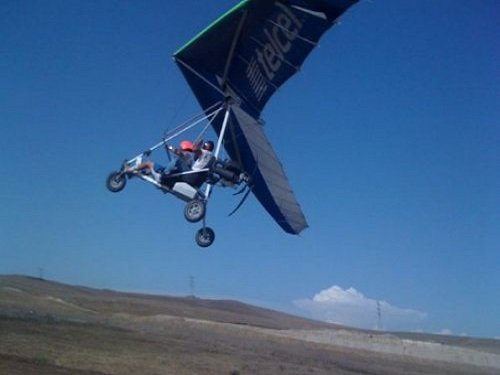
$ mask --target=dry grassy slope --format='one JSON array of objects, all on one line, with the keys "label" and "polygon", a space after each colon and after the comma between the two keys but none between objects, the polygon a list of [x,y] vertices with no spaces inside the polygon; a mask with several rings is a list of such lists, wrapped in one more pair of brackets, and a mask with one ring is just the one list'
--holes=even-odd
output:
[{"label": "dry grassy slope", "polygon": [[230,300],[211,300],[188,297],[172,297],[118,292],[107,290],[99,290],[77,286],[71,286],[41,279],[21,276],[0,276],[0,308],[14,312],[22,312],[31,311],[35,314],[49,314],[67,319],[71,318],[80,319],[98,319],[99,317],[121,313],[140,316],[168,315],[194,319],[255,326],[264,328],[279,329],[308,329],[333,328],[337,326],[302,318]]},{"label": "dry grassy slope", "polygon": [[[475,361],[443,362],[415,356],[399,355],[363,350],[364,342],[377,335],[397,346],[401,339],[437,342],[498,353],[499,341],[410,334],[388,334],[346,329],[236,302],[144,295],[86,288],[21,276],[0,276],[0,374],[46,375],[51,374],[173,374],[178,375],[191,374],[310,374],[385,374],[472,374],[476,375],[496,374],[497,368],[470,365]],[[347,345],[327,344],[319,339],[324,332],[328,335],[334,333],[347,338]],[[363,345],[349,348],[356,340]],[[313,340],[309,341],[303,336],[312,334]]]}]

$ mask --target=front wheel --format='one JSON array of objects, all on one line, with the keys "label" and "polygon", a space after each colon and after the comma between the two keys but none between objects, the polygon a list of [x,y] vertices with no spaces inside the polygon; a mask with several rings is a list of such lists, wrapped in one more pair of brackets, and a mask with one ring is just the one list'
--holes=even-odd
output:
[{"label": "front wheel", "polygon": [[202,220],[205,215],[205,213],[206,207],[204,202],[198,199],[194,199],[186,204],[184,212],[184,215],[187,221],[194,223],[199,221]]},{"label": "front wheel", "polygon": [[209,227],[204,227],[197,231],[195,239],[196,239],[196,243],[201,247],[207,247],[211,245],[214,241],[215,237],[215,232]]},{"label": "front wheel", "polygon": [[125,174],[118,172],[112,172],[108,177],[106,181],[106,186],[109,191],[114,192],[119,192],[124,189],[124,188],[126,184],[126,178]]}]

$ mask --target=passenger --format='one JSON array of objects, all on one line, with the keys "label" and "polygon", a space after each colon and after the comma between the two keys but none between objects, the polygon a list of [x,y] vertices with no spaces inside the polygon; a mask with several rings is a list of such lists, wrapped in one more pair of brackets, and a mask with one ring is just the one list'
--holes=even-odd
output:
[{"label": "passenger", "polygon": [[201,147],[195,147],[194,152],[194,162],[191,169],[194,171],[198,171],[208,167],[209,164],[213,157],[214,144],[211,140],[202,142]]}]

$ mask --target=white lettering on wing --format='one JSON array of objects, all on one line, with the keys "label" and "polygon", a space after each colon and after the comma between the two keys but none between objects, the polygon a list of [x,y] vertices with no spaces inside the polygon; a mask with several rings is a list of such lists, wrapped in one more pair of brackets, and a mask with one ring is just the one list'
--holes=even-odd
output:
[{"label": "white lettering on wing", "polygon": [[272,28],[264,28],[263,33],[265,39],[261,46],[255,49],[254,54],[250,60],[246,70],[246,76],[252,89],[257,101],[261,101],[269,86],[269,81],[272,82],[276,74],[281,69],[286,54],[292,49],[292,43],[298,36],[303,24],[295,15],[289,7],[279,2],[273,4],[280,10],[275,19],[271,22]]}]

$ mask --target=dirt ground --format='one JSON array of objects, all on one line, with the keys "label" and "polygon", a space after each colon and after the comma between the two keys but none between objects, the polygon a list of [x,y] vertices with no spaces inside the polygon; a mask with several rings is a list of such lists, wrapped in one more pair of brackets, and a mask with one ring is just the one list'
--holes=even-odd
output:
[{"label": "dirt ground", "polygon": [[392,356],[311,343],[268,335],[247,327],[243,330],[201,324],[196,322],[177,320],[165,320],[159,325],[130,323],[131,329],[80,323],[28,321],[15,319],[2,319],[0,325],[0,374],[58,374],[187,374],[319,374],[465,374],[493,374],[494,372],[472,367]]},{"label": "dirt ground", "polygon": [[[59,284],[25,279],[0,277],[0,375],[54,375],[65,374],[88,375],[134,374],[147,375],[202,375],[282,374],[351,375],[355,374],[386,375],[406,374],[479,375],[498,374],[498,368],[474,366],[463,363],[446,362],[340,346],[330,342],[316,342],[304,339],[297,332],[307,333],[340,328],[230,301],[212,301],[135,295],[70,287]],[[478,340],[478,346],[487,346],[490,352],[498,349],[498,343]],[[468,347],[474,347],[475,340],[469,340]]]}]

